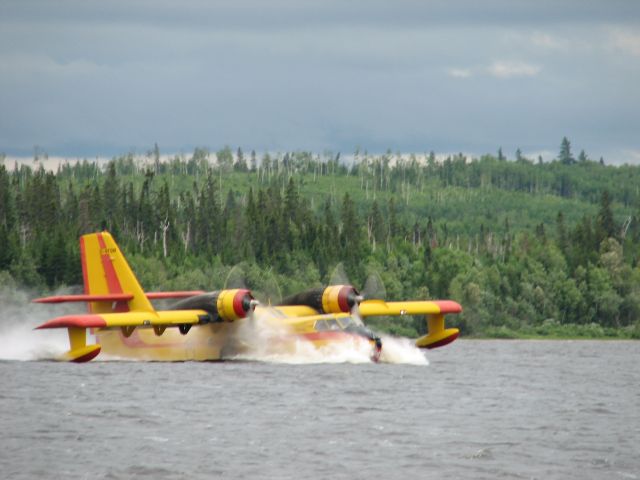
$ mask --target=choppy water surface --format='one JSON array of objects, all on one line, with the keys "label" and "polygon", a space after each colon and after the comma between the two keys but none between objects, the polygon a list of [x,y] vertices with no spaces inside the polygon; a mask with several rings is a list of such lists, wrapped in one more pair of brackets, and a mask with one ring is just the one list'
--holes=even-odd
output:
[{"label": "choppy water surface", "polygon": [[56,478],[147,478],[151,479],[214,478],[371,478],[394,479],[421,478],[640,478],[640,342],[556,341],[459,341],[444,349],[427,353],[429,365],[326,363],[298,364],[259,362],[189,363],[96,362],[80,365],[40,361],[0,361],[0,477],[7,479]]}]

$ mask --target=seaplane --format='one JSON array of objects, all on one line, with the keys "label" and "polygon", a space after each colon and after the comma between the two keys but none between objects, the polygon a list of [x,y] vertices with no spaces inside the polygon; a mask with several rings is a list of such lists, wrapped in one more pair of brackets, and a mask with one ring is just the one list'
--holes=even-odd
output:
[{"label": "seaplane", "polygon": [[[278,332],[267,337],[270,348],[277,351],[286,351],[301,342],[315,349],[321,350],[331,344],[349,342],[369,349],[372,361],[379,361],[384,348],[382,338],[365,326],[363,319],[373,316],[426,315],[427,334],[415,340],[415,346],[430,349],[444,346],[454,341],[459,335],[458,328],[445,328],[445,315],[459,313],[463,308],[452,300],[429,301],[425,300],[391,302],[375,299],[364,299],[352,285],[332,285],[316,288],[287,297],[277,305],[264,305],[257,301],[249,289],[235,288],[210,292],[196,291],[144,292],[125,257],[110,233],[103,231],[84,235],[79,240],[85,294],[51,296],[33,300],[38,303],[53,304],[68,302],[86,303],[88,312],[55,317],[35,329],[68,329],[69,349],[58,360],[86,363],[101,354],[118,359],[157,361],[213,361],[240,358],[251,345],[251,336],[259,337],[261,329],[269,328],[271,332]],[[163,309],[155,308],[151,301],[169,299],[175,302]]]}]

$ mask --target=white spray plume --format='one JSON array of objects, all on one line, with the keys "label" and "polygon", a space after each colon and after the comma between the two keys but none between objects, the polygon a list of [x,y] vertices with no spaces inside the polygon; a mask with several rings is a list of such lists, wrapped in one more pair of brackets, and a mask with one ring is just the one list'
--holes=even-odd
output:
[{"label": "white spray plume", "polygon": [[[74,305],[48,305],[31,303],[31,300],[38,295],[33,292],[19,289],[12,285],[5,285],[0,288],[0,360],[17,360],[22,361],[55,359],[68,349],[68,338],[66,329],[34,330],[34,328],[52,318],[79,311],[82,306]],[[63,291],[59,291],[54,294],[69,293],[68,288]]]},{"label": "white spray plume", "polygon": [[[272,309],[261,309],[255,313],[253,318],[239,325],[233,340],[237,350],[226,359],[230,359],[292,364],[343,363],[372,363],[372,348],[368,339],[355,336],[343,341],[329,343],[319,347],[301,337],[297,337],[292,330],[278,320],[279,314]],[[383,346],[380,361],[386,363],[428,365],[428,361],[420,349],[416,348],[412,340],[385,336],[382,339]]]},{"label": "white spray plume", "polygon": [[425,366],[429,364],[428,360],[423,351],[414,345],[414,341],[408,338],[395,337],[383,335],[381,337],[383,347],[381,353],[380,362],[396,364],[405,364]]}]

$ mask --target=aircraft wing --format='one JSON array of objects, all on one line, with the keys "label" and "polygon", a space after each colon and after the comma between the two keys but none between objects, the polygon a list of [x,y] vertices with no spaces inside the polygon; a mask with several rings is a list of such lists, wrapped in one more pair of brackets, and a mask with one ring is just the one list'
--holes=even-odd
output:
[{"label": "aircraft wing", "polygon": [[382,300],[365,300],[360,303],[359,308],[359,312],[362,317],[373,316],[423,315],[431,315],[455,313],[461,313],[462,307],[456,302],[448,300],[430,301],[412,301],[386,302]]},{"label": "aircraft wing", "polygon": [[269,307],[270,309],[275,311],[285,316],[292,317],[297,317],[314,316],[319,314],[318,311],[308,306],[302,305],[281,305],[273,307]]},{"label": "aircraft wing", "polygon": [[[455,313],[460,313],[462,310],[461,306],[456,302],[448,300],[426,301],[408,301],[388,302],[381,300],[364,300],[359,305],[359,312],[362,317],[375,316],[424,315],[431,315]],[[308,306],[302,305],[282,305],[284,306],[271,307],[287,316],[294,316],[298,317],[305,316],[317,315],[318,311]]]},{"label": "aircraft wing", "polygon": [[190,325],[204,323],[210,320],[210,316],[205,310],[177,310],[173,311],[141,312],[106,313],[104,314],[80,314],[68,315],[54,318],[35,328],[37,329],[64,328],[115,328],[122,327],[171,326]]}]

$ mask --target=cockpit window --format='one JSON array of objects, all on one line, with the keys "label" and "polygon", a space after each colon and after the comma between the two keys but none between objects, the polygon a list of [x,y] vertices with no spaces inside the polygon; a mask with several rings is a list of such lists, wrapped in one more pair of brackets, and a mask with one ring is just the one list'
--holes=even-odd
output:
[{"label": "cockpit window", "polygon": [[319,331],[323,331],[332,330],[330,331],[344,330],[351,331],[357,328],[359,324],[353,317],[343,317],[336,319],[321,319],[316,321],[314,325],[315,330]]},{"label": "cockpit window", "polygon": [[350,317],[346,317],[338,319],[338,321],[342,329],[346,329],[350,326],[354,324],[353,319]]},{"label": "cockpit window", "polygon": [[317,320],[314,325],[315,330],[320,331],[324,331],[328,330],[328,327],[325,321],[323,320]]},{"label": "cockpit window", "polygon": [[341,328],[337,321],[334,319],[327,319],[326,322],[329,330],[340,330]]}]

